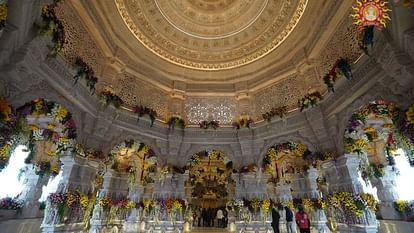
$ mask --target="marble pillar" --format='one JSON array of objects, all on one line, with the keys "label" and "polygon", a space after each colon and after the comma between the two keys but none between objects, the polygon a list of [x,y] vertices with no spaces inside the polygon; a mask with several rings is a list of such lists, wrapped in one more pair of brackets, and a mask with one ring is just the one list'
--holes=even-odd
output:
[{"label": "marble pillar", "polygon": [[[123,232],[126,233],[134,233],[139,231],[141,223],[142,213],[142,209],[140,208],[133,208],[128,211],[127,218],[123,226]],[[134,183],[129,185],[129,188],[128,199],[137,203],[142,199],[144,191],[144,187],[140,184],[138,183]]]},{"label": "marble pillar", "polygon": [[395,211],[394,202],[398,199],[398,195],[395,189],[396,188],[395,179],[395,173],[393,170],[392,166],[386,166],[384,169],[385,173],[384,173],[383,177],[376,178],[376,177],[371,178],[371,182],[373,186],[377,188],[377,193],[378,197],[381,202],[379,211],[382,218],[388,220],[396,220],[401,219],[399,213]]},{"label": "marble pillar", "polygon": [[24,180],[25,187],[20,196],[21,199],[24,200],[24,205],[22,211],[21,218],[32,218],[39,217],[39,207],[40,203],[38,201],[42,194],[43,186],[47,185],[49,179],[49,175],[40,176],[36,174],[36,168],[30,164],[26,169],[25,178],[25,182]]},{"label": "marble pillar", "polygon": [[[311,221],[311,225],[314,229],[313,232],[324,233],[329,233],[331,232],[328,227],[327,224],[327,218],[325,212],[325,210],[320,209],[316,209],[309,213],[310,215]],[[306,179],[307,177],[307,185],[308,189],[307,193],[309,198],[320,198],[321,194],[319,190],[318,191],[317,179],[319,175],[319,171],[312,167],[308,169]]]}]

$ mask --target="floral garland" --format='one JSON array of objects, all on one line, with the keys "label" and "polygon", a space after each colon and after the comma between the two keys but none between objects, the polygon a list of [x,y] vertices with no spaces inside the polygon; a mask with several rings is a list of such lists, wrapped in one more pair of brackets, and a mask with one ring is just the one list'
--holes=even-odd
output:
[{"label": "floral garland", "polygon": [[74,148],[74,150],[73,151],[80,156],[89,159],[99,159],[104,160],[107,158],[102,151],[99,150],[99,151],[91,149],[86,149],[83,144],[79,144],[78,142]]},{"label": "floral garland", "polygon": [[223,152],[216,150],[211,150],[207,151],[201,151],[197,153],[196,153],[191,157],[189,162],[190,162],[191,165],[197,165],[202,159],[206,159],[207,158],[210,160],[214,160],[225,161],[225,155]]},{"label": "floral garland", "polygon": [[0,199],[0,209],[13,210],[17,210],[21,209],[24,205],[24,202],[22,200],[15,198],[8,197]]},{"label": "floral garland", "polygon": [[208,121],[204,120],[199,123],[199,128],[206,129],[210,128],[211,127],[215,130],[220,127],[219,124],[219,122],[214,120]]},{"label": "floral garland", "polygon": [[107,90],[100,92],[100,100],[102,104],[105,108],[109,105],[111,105],[115,107],[117,109],[119,109],[124,102],[123,101],[121,98],[112,92],[108,90]]},{"label": "floral garland", "polygon": [[139,106],[138,105],[134,107],[133,110],[134,113],[138,114],[138,120],[139,122],[139,118],[146,114],[147,115],[149,116],[151,120],[151,124],[150,127],[152,127],[157,116],[157,112],[154,110],[150,108],[142,106],[143,105]]},{"label": "floral garland", "polygon": [[53,177],[57,176],[60,170],[61,164],[58,162],[52,165],[51,164],[49,161],[41,161],[43,162],[36,163],[35,166],[35,174],[41,176],[39,177],[43,177],[45,175],[49,175]]},{"label": "floral garland", "polygon": [[6,3],[0,3],[0,30],[1,32],[6,25],[6,22],[8,10],[8,7]]},{"label": "floral garland", "polygon": [[[56,209],[57,211],[55,215],[55,219],[54,223],[63,223],[63,219],[68,219],[65,221],[71,221],[82,220],[90,201],[92,198],[78,190],[75,191],[51,193],[48,197],[48,200],[51,206],[50,205],[49,211],[54,211],[51,209]],[[69,218],[72,216],[77,219]],[[46,215],[51,213],[45,213]],[[73,216],[74,214],[77,216]]]},{"label": "floral garland", "polygon": [[315,106],[317,103],[318,102],[322,100],[322,96],[319,91],[311,91],[311,92],[307,94],[302,98],[298,100],[298,108],[299,106],[301,113],[304,109]]},{"label": "floral garland", "polygon": [[44,25],[41,30],[40,33],[44,35],[51,36],[52,38],[53,45],[52,46],[48,46],[49,50],[50,50],[48,54],[49,57],[56,57],[59,51],[63,48],[65,41],[65,33],[63,24],[58,18],[56,15],[55,10],[58,1],[55,1],[55,2],[49,5],[45,5],[42,9],[41,15],[44,22]]},{"label": "floral garland", "polygon": [[302,156],[300,157],[306,156],[306,155],[311,153],[305,144],[295,143],[288,141],[289,142],[282,143],[272,146],[267,150],[267,154],[266,155],[273,159],[276,158],[279,153],[286,152],[286,151],[293,152],[298,156]]},{"label": "floral garland", "polygon": [[255,123],[254,122],[251,118],[246,118],[248,119],[242,118],[237,121],[232,123],[233,128],[237,129],[238,131],[241,128],[248,128],[250,129],[251,124]]},{"label": "floral garland", "polygon": [[97,77],[94,76],[94,72],[92,68],[81,58],[77,57],[75,61],[75,64],[77,71],[76,75],[73,77],[74,81],[74,86],[77,82],[81,78],[85,79],[87,87],[88,87],[91,94],[92,96],[95,92],[96,88],[95,86],[98,80]]},{"label": "floral garland", "polygon": [[138,152],[142,152],[145,154],[149,153],[151,154],[151,158],[154,154],[149,152],[151,152],[151,151],[148,145],[145,144],[141,142],[134,140],[126,140],[124,141],[112,148],[111,152],[110,150],[110,155],[113,157],[115,157],[122,151],[126,149],[130,149],[135,151]]},{"label": "floral garland", "polygon": [[338,78],[339,80],[340,76],[342,76],[346,78],[348,80],[352,79],[352,72],[351,67],[349,63],[346,59],[342,58],[341,58],[337,60],[335,64],[328,73],[324,76],[323,80],[327,87],[329,93],[330,92],[335,92],[334,85]]},{"label": "floral garland", "polygon": [[175,126],[177,126],[181,128],[182,129],[184,129],[186,126],[185,122],[182,118],[175,116],[170,117],[167,121],[168,126],[169,124],[169,129],[174,129]]},{"label": "floral garland", "polygon": [[413,212],[414,210],[414,201],[409,201],[411,202],[404,200],[398,200],[394,202],[394,207],[396,211],[402,214],[407,213]]},{"label": "floral garland", "polygon": [[336,208],[340,208],[358,217],[362,216],[365,210],[369,209],[375,212],[376,210],[377,202],[371,194],[360,193],[338,192],[336,193],[332,193],[328,198],[329,204]]},{"label": "floral garland", "polygon": [[282,119],[285,119],[287,114],[287,106],[280,106],[282,107],[272,108],[270,111],[263,114],[262,115],[263,119],[269,122],[270,122],[273,117],[278,116]]}]

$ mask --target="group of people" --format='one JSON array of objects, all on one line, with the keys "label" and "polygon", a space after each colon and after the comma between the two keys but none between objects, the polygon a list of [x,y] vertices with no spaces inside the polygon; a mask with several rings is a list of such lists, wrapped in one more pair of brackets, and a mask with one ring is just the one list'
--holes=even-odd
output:
[{"label": "group of people", "polygon": [[[274,233],[278,233],[280,232],[279,227],[279,221],[281,217],[279,210],[281,211],[285,211],[285,217],[286,223],[287,233],[296,233],[295,226],[296,225],[297,225],[300,231],[300,233],[310,233],[310,220],[308,215],[304,210],[303,206],[299,206],[298,209],[299,211],[294,215],[293,211],[288,207],[278,206],[280,207],[273,207],[272,210],[272,222],[271,224],[274,231]],[[295,222],[293,221],[295,218]]]},{"label": "group of people", "polygon": [[225,208],[197,208],[195,212],[195,222],[196,226],[201,227],[201,226],[206,227],[216,227],[225,228],[227,225],[228,220],[227,211]]}]

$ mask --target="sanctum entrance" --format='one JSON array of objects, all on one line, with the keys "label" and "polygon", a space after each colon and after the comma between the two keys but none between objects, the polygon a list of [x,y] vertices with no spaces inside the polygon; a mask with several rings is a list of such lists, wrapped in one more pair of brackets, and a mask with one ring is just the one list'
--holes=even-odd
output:
[{"label": "sanctum entrance", "polygon": [[187,193],[194,210],[194,227],[212,227],[225,228],[227,224],[227,214],[226,205],[228,201],[233,199],[234,196],[235,184],[231,177],[232,171],[232,162],[226,158],[223,152],[216,150],[212,150],[208,151],[200,151],[192,156],[188,163],[190,181],[187,187]]}]

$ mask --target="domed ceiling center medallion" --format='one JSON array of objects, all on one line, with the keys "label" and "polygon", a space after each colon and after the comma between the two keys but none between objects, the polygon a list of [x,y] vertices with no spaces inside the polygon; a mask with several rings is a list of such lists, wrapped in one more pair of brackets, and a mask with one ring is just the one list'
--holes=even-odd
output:
[{"label": "domed ceiling center medallion", "polygon": [[235,68],[252,62],[268,54],[280,45],[289,35],[298,23],[306,8],[307,0],[215,0],[115,0],[119,12],[128,28],[141,44],[158,56],[170,62],[184,67],[201,70],[221,70]]}]

